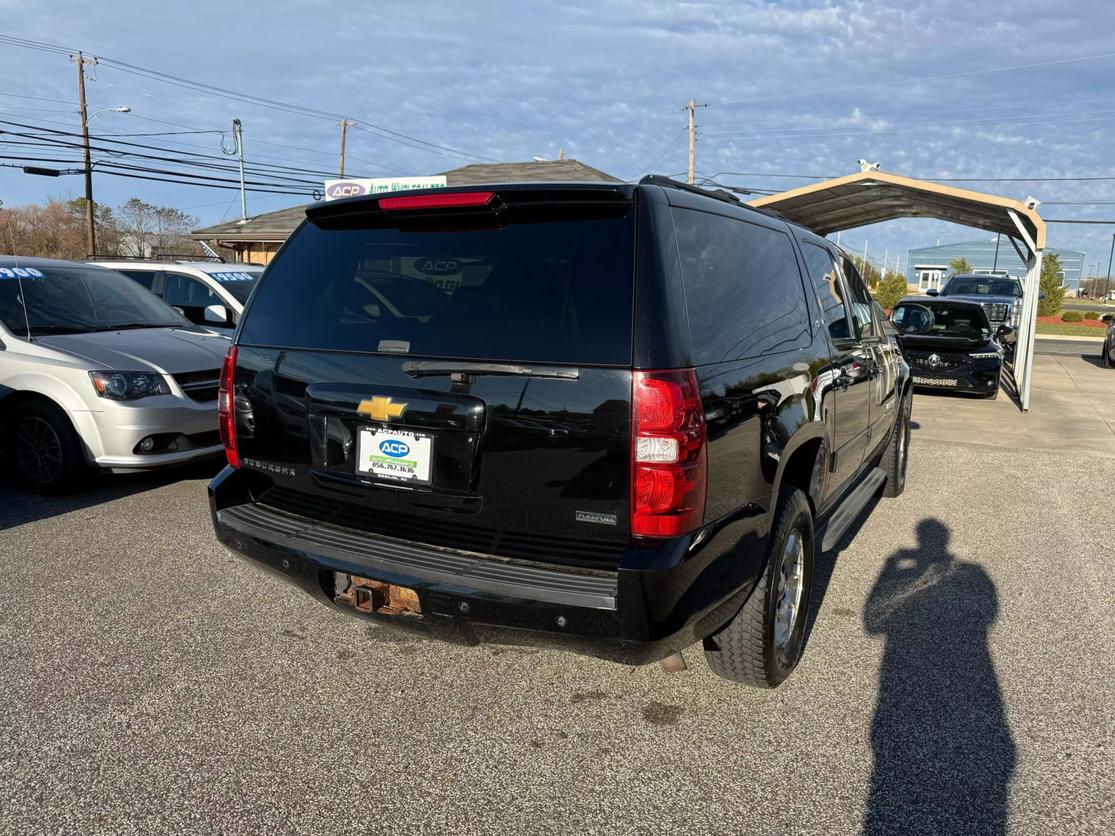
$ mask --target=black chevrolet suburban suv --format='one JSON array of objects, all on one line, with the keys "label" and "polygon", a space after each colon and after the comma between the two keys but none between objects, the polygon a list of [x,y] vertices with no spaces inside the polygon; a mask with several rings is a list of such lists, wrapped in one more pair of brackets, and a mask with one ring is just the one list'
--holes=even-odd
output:
[{"label": "black chevrolet suburban suv", "polygon": [[394,625],[452,640],[555,646],[632,664],[663,660],[700,639],[714,672],[736,681],[773,688],[799,662],[809,607],[814,553],[832,547],[879,488],[892,497],[904,488],[910,427],[910,373],[850,259],[824,238],[727,197],[653,177],[631,184],[522,184],[420,191],[317,203],[262,276],[242,317],[220,379],[219,421],[229,464],[208,487],[213,521],[220,541],[326,601]]}]

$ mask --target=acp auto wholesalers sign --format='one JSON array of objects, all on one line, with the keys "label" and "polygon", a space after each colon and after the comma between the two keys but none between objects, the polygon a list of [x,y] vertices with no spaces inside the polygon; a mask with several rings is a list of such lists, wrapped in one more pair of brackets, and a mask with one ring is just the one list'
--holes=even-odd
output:
[{"label": "acp auto wholesalers sign", "polygon": [[358,178],[325,180],[325,201],[355,196],[430,188],[445,187],[447,184],[445,175],[391,178]]}]

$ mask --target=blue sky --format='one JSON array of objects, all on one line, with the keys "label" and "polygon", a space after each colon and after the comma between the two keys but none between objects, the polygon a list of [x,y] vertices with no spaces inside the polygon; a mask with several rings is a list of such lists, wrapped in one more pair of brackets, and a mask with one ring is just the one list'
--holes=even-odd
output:
[{"label": "blue sky", "polygon": [[[698,110],[697,172],[725,183],[774,190],[809,181],[774,174],[837,176],[855,170],[857,158],[881,162],[884,169],[921,177],[1115,177],[1115,42],[1115,8],[1109,2],[1016,0],[1010,3],[720,2],[410,2],[346,3],[307,0],[261,4],[114,1],[91,15],[88,3],[0,0],[0,33],[56,44],[207,84],[350,117],[362,124],[348,133],[349,175],[430,174],[480,158],[508,161],[565,153],[622,178],[685,172],[684,103],[691,97],[710,106]],[[294,114],[191,90],[103,64],[89,74],[90,109],[129,105],[131,114],[103,113],[92,122],[95,134],[227,129],[235,116],[243,121],[247,155],[262,162],[331,171],[336,164],[339,128],[333,119]],[[0,119],[61,129],[76,128],[74,67],[65,56],[0,44]],[[1046,218],[1115,218],[1115,181],[961,183],[1020,198],[1035,195]],[[115,204],[132,196],[185,209],[207,223],[237,216],[237,193],[97,175],[96,199]],[[873,260],[928,244],[982,237],[986,234],[927,220],[908,220],[845,232],[841,243],[860,252],[866,239]],[[81,177],[41,178],[0,166],[0,198],[6,206],[82,194]],[[1105,271],[1113,227],[1052,225],[1050,246],[1082,250]],[[220,156],[220,134],[202,132],[132,140]],[[386,140],[371,124],[465,152],[466,156]],[[299,203],[297,197],[249,194],[249,214]],[[1060,205],[1056,201],[1106,201],[1112,205]]]}]

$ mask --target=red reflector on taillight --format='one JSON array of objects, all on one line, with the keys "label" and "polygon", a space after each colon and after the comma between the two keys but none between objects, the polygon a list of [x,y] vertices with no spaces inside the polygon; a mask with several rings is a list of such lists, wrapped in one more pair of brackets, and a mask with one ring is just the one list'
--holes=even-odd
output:
[{"label": "red reflector on taillight", "polygon": [[224,445],[228,464],[234,467],[240,467],[235,421],[235,407],[234,382],[237,357],[237,345],[231,345],[221,367],[218,398],[218,426],[221,440]]},{"label": "red reflector on taillight", "polygon": [[483,192],[467,192],[382,198],[378,202],[379,207],[386,211],[403,211],[433,209],[479,207],[488,206],[495,196],[495,192],[489,191]]},{"label": "red reflector on taillight", "polygon": [[632,533],[641,536],[674,536],[691,532],[703,523],[707,477],[706,434],[698,381],[694,369],[664,371],[639,371],[634,373],[632,405]]}]

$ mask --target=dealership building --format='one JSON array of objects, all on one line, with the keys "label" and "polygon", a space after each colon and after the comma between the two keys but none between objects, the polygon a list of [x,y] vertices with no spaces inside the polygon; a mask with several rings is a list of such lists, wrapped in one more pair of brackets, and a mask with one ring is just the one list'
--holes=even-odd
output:
[{"label": "dealership building", "polygon": [[[963,257],[975,272],[1003,272],[1020,278],[1026,275],[1026,267],[1009,240],[1004,236],[979,240],[947,244],[910,250],[908,254],[907,283],[923,292],[929,289],[940,289],[943,278],[950,273],[950,262]],[[1079,287],[1084,257],[1084,253],[1076,251],[1048,248],[1046,254],[1054,254],[1059,258],[1064,272],[1063,285],[1072,288]]]}]

